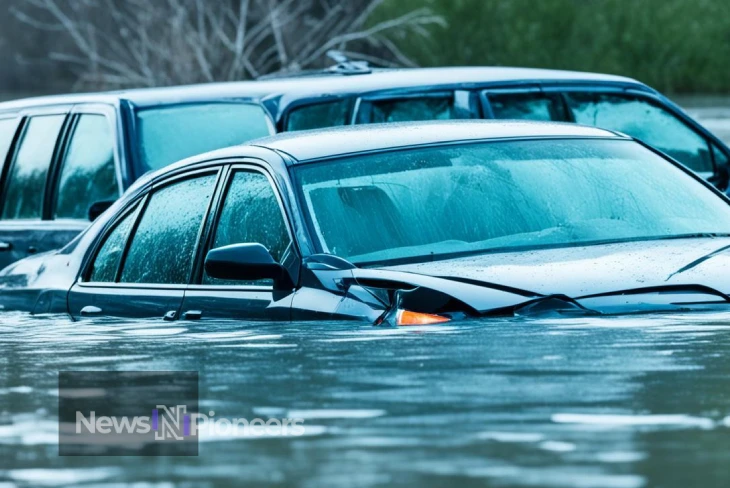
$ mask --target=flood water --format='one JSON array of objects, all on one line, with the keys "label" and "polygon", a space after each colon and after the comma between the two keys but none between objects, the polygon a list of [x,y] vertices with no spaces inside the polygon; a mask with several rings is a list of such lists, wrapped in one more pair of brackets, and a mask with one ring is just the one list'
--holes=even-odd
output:
[{"label": "flood water", "polygon": [[[73,323],[66,317],[31,317],[21,314],[0,314],[0,488],[60,486],[117,487],[300,486],[304,487],[439,486],[545,486],[565,488],[706,487],[730,486],[730,314],[677,315],[599,319],[486,320],[422,328],[382,329],[354,322],[275,324],[222,321],[212,323],[111,320]],[[194,370],[200,373],[200,408],[222,417],[269,418],[297,417],[304,420],[304,435],[280,437],[202,433],[198,457],[58,457],[58,372],[65,370],[106,371]],[[725,140],[730,142],[730,109],[692,99],[688,111]]]},{"label": "flood water", "polygon": [[[599,319],[486,320],[419,328],[382,329],[354,322],[276,324],[232,322],[92,321],[74,323],[64,317],[33,317],[3,314],[0,329],[0,487],[81,485],[98,487],[141,486],[305,486],[468,486],[641,487],[727,486],[730,481],[730,314],[677,315]],[[58,457],[57,388],[59,370],[199,370],[201,410],[231,417],[295,417],[304,419],[305,434],[295,437],[201,435],[199,457]]]}]

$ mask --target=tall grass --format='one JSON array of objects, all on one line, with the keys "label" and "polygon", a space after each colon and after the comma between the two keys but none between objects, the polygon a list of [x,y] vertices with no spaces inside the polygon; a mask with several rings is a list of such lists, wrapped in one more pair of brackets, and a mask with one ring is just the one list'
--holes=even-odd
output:
[{"label": "tall grass", "polygon": [[448,27],[431,27],[431,39],[413,42],[406,39],[394,39],[404,52],[421,65],[496,65],[540,67],[604,72],[631,76],[669,93],[730,93],[730,2],[726,0],[387,0],[373,16],[373,21],[394,16],[424,4],[445,18]]}]

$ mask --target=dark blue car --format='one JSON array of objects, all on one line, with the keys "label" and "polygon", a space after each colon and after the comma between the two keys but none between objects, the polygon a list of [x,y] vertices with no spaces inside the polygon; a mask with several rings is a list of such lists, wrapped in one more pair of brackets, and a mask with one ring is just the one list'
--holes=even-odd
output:
[{"label": "dark blue car", "polygon": [[447,322],[464,318],[548,313],[578,315],[730,309],[730,201],[693,172],[632,138],[605,130],[571,124],[478,121],[389,124],[285,134],[195,157],[143,177],[107,212],[64,249],[21,260],[0,272],[0,308],[45,313],[68,313],[76,318],[87,316],[155,317],[166,320],[221,318],[283,320],[362,319],[376,324],[411,325]]}]

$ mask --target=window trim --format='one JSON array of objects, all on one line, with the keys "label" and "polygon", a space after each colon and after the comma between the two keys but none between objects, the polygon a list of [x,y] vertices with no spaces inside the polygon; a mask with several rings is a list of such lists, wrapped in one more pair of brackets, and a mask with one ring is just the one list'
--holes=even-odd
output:
[{"label": "window trim", "polygon": [[[241,162],[232,162],[225,167],[225,171],[221,178],[214,204],[209,210],[204,236],[199,242],[192,276],[189,283],[189,289],[198,291],[207,290],[263,291],[270,292],[275,288],[271,285],[228,285],[205,284],[202,281],[204,270],[204,261],[207,253],[211,250],[217,229],[230,187],[237,172],[250,172],[262,174],[266,177],[275,195],[289,239],[289,243],[281,263],[293,277],[299,275],[292,272],[292,265],[298,266],[301,262],[300,254],[297,247],[291,221],[287,213],[281,193],[276,181],[267,169],[250,160]],[[292,259],[285,259],[291,255]]]}]

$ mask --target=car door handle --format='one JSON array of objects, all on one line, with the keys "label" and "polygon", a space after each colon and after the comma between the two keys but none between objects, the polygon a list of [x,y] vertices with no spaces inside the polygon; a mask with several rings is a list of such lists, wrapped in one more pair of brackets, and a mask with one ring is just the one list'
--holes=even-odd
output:
[{"label": "car door handle", "polygon": [[0,242],[0,252],[5,251],[10,251],[12,248],[12,244],[7,242]]},{"label": "car door handle", "polygon": [[183,312],[182,318],[185,320],[200,320],[202,317],[202,311],[195,310],[191,310],[184,313]]},{"label": "car door handle", "polygon": [[163,316],[163,320],[168,321],[173,321],[176,319],[177,315],[177,311],[173,310],[170,311],[169,311]]},{"label": "car door handle", "polygon": [[35,246],[29,246],[27,250],[28,253],[31,254],[35,254],[39,251],[38,250]]},{"label": "car door handle", "polygon": [[101,314],[102,310],[101,308],[95,306],[89,305],[84,307],[83,307],[79,313],[83,316],[91,316]]}]

